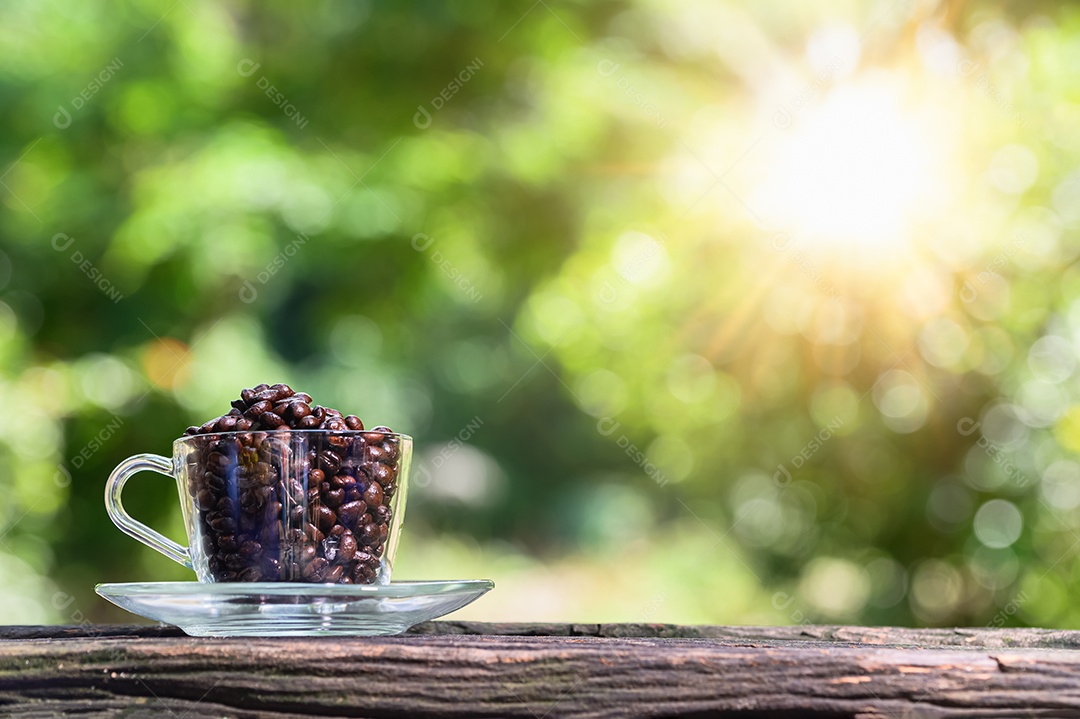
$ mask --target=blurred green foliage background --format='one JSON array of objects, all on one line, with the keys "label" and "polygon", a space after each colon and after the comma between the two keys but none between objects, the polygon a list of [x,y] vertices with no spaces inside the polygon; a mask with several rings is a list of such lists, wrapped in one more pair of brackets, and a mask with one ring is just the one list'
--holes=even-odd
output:
[{"label": "blurred green foliage background", "polygon": [[[0,6],[0,468],[0,621],[14,623],[133,620],[93,595],[95,582],[192,579],[191,574],[118,532],[104,513],[101,489],[112,466],[134,452],[166,453],[183,428],[222,413],[242,387],[285,380],[324,403],[416,436],[418,455],[396,579],[492,577],[498,589],[459,616],[491,620],[1080,625],[1076,575],[1080,570],[1080,399],[1076,379],[1080,297],[1080,11],[1057,3],[893,1],[812,3],[632,0],[600,3],[171,1],[11,1]],[[128,510],[179,539],[183,534],[174,485],[148,474],[129,485]]]}]

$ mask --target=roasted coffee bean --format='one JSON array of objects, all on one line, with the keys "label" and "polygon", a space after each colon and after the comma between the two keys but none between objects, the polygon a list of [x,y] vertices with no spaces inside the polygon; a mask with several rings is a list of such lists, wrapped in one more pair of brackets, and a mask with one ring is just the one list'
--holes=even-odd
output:
[{"label": "roasted coffee bean", "polygon": [[396,462],[400,456],[400,451],[397,444],[393,442],[384,441],[380,446],[385,453],[386,460],[390,462]]},{"label": "roasted coffee bean", "polygon": [[244,412],[244,417],[250,420],[254,421],[260,417],[263,413],[270,412],[274,406],[269,400],[262,400],[254,403]]},{"label": "roasted coffee bean", "polygon": [[380,462],[375,464],[372,470],[372,476],[379,484],[384,486],[396,478],[396,470],[393,465],[384,464]]},{"label": "roasted coffee bean", "polygon": [[343,487],[326,492],[323,496],[326,505],[335,509],[345,501],[346,491]]},{"label": "roasted coffee bean", "polygon": [[233,517],[227,516],[218,516],[214,519],[210,520],[209,524],[215,532],[226,534],[231,534],[235,532],[237,528],[237,522]]},{"label": "roasted coffee bean", "polygon": [[262,573],[258,567],[247,567],[239,572],[237,579],[242,582],[256,582],[262,579]]},{"label": "roasted coffee bean", "polygon": [[329,565],[328,561],[324,558],[320,557],[315,557],[302,569],[302,578],[307,581],[319,581],[321,580]]},{"label": "roasted coffee bean", "polygon": [[381,486],[376,482],[370,482],[364,490],[363,495],[364,500],[369,507],[376,507],[382,504],[383,500],[383,492]]},{"label": "roasted coffee bean", "polygon": [[279,415],[271,411],[267,411],[262,414],[259,419],[262,425],[269,429],[276,429],[285,425],[286,423],[284,419]]},{"label": "roasted coffee bean", "polygon": [[329,448],[318,453],[318,468],[329,474],[333,474],[340,468],[341,462],[341,457]]},{"label": "roasted coffee bean", "polygon": [[324,531],[329,530],[337,520],[337,516],[334,511],[325,505],[321,505],[314,510],[313,515],[319,527]]},{"label": "roasted coffee bean", "polygon": [[362,421],[355,415],[347,415],[344,420],[345,424],[349,430],[362,430],[364,429]]},{"label": "roasted coffee bean", "polygon": [[281,398],[281,394],[279,391],[272,388],[267,389],[255,394],[254,399],[255,403],[270,402],[272,403],[277,401]]},{"label": "roasted coffee bean", "polygon": [[260,554],[262,550],[261,545],[257,542],[248,540],[239,546],[238,551],[239,555],[250,560]]},{"label": "roasted coffee bean", "polygon": [[337,583],[341,578],[344,572],[344,568],[341,566],[332,566],[323,573],[322,581],[326,583]]},{"label": "roasted coffee bean", "polygon": [[218,420],[215,425],[216,432],[229,432],[234,429],[237,421],[236,417],[225,415]]},{"label": "roasted coffee bean", "polygon": [[376,575],[376,570],[365,564],[358,564],[354,570],[352,577],[354,583],[361,584],[369,584],[375,581]]},{"label": "roasted coffee bean", "polygon": [[201,489],[196,496],[196,505],[198,509],[205,512],[211,510],[215,503],[215,495],[208,489]]},{"label": "roasted coffee bean", "polygon": [[230,554],[225,557],[224,565],[226,569],[238,572],[247,566],[247,560],[238,554]]},{"label": "roasted coffee bean", "polygon": [[352,560],[356,553],[358,548],[357,541],[352,533],[347,530],[341,535],[337,549],[337,558],[339,562],[346,562]]},{"label": "roasted coffee bean", "polygon": [[354,527],[361,516],[366,512],[367,507],[364,501],[349,502],[340,506],[337,511],[337,517],[339,522],[344,526],[349,529]]},{"label": "roasted coffee bean", "polygon": [[239,548],[235,535],[223,533],[216,535],[216,542],[218,549],[224,552],[232,552]]},{"label": "roasted coffee bean", "polygon": [[379,531],[378,526],[371,522],[362,525],[359,536],[361,542],[369,547],[373,545],[379,540]]},{"label": "roasted coffee bean", "polygon": [[377,524],[387,524],[391,517],[391,510],[388,506],[382,505],[374,508],[371,512],[374,520]]},{"label": "roasted coffee bean", "polygon": [[249,534],[256,530],[260,523],[260,519],[255,515],[248,513],[240,513],[238,525],[239,531],[246,534]]},{"label": "roasted coffee bean", "polygon": [[245,389],[241,391],[240,399],[244,404],[246,406],[250,406],[253,400],[255,393],[254,389]]},{"label": "roasted coffee bean", "polygon": [[322,542],[325,538],[325,536],[319,528],[308,522],[305,529],[305,535],[308,541],[315,542]]}]

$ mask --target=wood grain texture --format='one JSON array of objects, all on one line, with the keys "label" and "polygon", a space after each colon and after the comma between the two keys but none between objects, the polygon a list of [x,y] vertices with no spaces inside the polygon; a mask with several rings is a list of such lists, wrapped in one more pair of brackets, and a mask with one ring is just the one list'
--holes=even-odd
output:
[{"label": "wood grain texture", "polygon": [[167,717],[190,719],[217,717],[623,717],[974,717],[1080,717],[1080,632],[982,629],[933,630],[845,627],[684,627],[668,625],[552,624],[492,624],[433,622],[400,637],[300,639],[192,639],[169,627],[8,627],[0,630],[0,716]]}]

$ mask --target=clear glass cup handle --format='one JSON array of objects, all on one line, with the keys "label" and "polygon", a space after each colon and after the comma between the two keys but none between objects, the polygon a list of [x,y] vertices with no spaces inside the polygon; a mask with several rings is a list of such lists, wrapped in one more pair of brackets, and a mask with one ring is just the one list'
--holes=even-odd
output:
[{"label": "clear glass cup handle", "polygon": [[155,530],[131,517],[123,507],[121,499],[122,490],[129,478],[142,471],[153,471],[175,478],[172,460],[163,456],[151,454],[141,454],[130,457],[119,464],[112,472],[107,482],[105,492],[105,503],[109,515],[116,526],[126,533],[189,569],[193,568],[188,549]]}]

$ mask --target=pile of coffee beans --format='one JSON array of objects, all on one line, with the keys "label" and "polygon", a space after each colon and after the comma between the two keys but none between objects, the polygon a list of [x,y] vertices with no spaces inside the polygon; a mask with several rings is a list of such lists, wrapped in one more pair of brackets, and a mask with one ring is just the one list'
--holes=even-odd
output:
[{"label": "pile of coffee beans", "polygon": [[358,417],[313,404],[311,396],[281,384],[262,384],[243,391],[227,414],[185,432],[195,438],[185,443],[188,485],[198,537],[193,538],[193,553],[202,552],[214,582],[293,581],[332,583],[374,583],[380,575],[391,522],[401,460],[400,440],[387,426],[366,430]]}]

